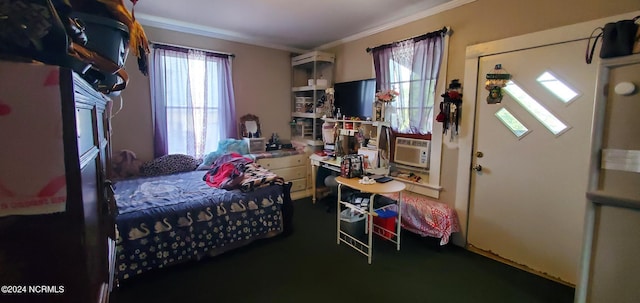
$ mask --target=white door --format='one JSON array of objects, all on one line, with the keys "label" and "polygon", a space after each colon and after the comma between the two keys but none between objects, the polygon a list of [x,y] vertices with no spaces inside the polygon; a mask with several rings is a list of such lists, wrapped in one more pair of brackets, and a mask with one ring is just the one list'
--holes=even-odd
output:
[{"label": "white door", "polygon": [[[593,96],[597,64],[587,65],[584,60],[585,41],[575,41],[493,55],[479,58],[474,147],[472,161],[476,169],[471,178],[468,232],[468,243],[471,249],[480,250],[569,283],[576,283],[581,247],[588,173]],[[490,92],[485,89],[486,74],[491,73],[497,64],[512,75],[513,85],[508,86],[514,96],[505,91],[501,103],[489,104],[486,99]],[[543,85],[555,85],[556,92],[561,81],[577,94],[570,101],[563,101]],[[545,127],[534,115],[538,115],[551,126]],[[528,104],[528,111],[523,104]]]}]

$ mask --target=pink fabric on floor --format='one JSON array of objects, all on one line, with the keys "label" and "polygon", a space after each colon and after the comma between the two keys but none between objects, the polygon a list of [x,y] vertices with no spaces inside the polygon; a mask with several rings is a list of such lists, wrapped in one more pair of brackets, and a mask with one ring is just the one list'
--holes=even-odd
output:
[{"label": "pink fabric on floor", "polygon": [[[440,238],[440,245],[447,244],[452,233],[460,231],[459,221],[455,210],[443,203],[431,200],[425,196],[405,191],[402,196],[402,217],[401,226],[405,229],[420,235]],[[398,193],[384,195],[390,198],[396,200],[398,199]]]}]

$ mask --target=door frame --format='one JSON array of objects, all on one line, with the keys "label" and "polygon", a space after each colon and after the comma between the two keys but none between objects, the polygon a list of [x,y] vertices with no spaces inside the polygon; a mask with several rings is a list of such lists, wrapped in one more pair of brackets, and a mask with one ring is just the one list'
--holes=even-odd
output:
[{"label": "door frame", "polygon": [[[587,46],[586,40],[594,29],[609,22],[613,22],[623,19],[631,19],[640,14],[640,10],[636,11],[551,29],[479,44],[466,47],[464,79],[465,91],[463,95],[462,112],[474,114],[463,115],[461,120],[458,138],[458,152],[455,207],[459,220],[461,230],[460,235],[453,238],[453,242],[457,245],[467,247],[468,241],[468,222],[470,202],[473,153],[475,127],[478,74],[478,68],[480,57],[493,55],[525,49],[579,40],[585,40],[585,50]],[[599,64],[600,59],[596,56],[591,64]]]}]

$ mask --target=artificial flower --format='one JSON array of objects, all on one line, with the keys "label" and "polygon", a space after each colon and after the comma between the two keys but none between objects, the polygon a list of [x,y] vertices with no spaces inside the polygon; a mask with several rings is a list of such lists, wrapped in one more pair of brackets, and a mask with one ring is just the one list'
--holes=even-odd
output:
[{"label": "artificial flower", "polygon": [[381,91],[377,92],[375,96],[377,101],[386,102],[391,102],[395,101],[395,99],[399,94],[400,93],[393,89],[388,89],[390,90]]}]

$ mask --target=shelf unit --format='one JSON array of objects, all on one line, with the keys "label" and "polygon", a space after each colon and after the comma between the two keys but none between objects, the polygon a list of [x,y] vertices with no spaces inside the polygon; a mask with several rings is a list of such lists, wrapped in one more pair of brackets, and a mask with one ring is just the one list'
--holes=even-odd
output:
[{"label": "shelf unit", "polygon": [[356,135],[359,131],[360,128],[363,128],[365,132],[364,137],[369,138],[373,136],[373,132],[375,132],[375,139],[379,136],[381,130],[381,126],[390,126],[390,122],[378,121],[356,120],[348,120],[329,118],[322,118],[322,121],[330,123],[338,123],[342,126],[339,127],[341,135],[352,136]]},{"label": "shelf unit", "polygon": [[291,60],[292,68],[292,109],[291,136],[292,140],[302,142],[311,146],[323,146],[322,135],[322,122],[321,118],[325,115],[332,116],[332,110],[328,104],[321,101],[325,95],[325,90],[333,86],[333,79],[335,55],[327,53],[315,51],[293,57]]},{"label": "shelf unit", "polygon": [[[634,302],[640,295],[640,291],[637,287],[637,273],[640,269],[636,256],[640,248],[639,234],[640,226],[640,165],[640,121],[636,116],[640,109],[638,86],[640,78],[640,53],[628,56],[601,60],[596,88],[595,107],[593,119],[590,166],[588,190],[586,194],[586,207],[583,244],[579,275],[576,290],[576,302]],[[619,91],[619,85],[636,86],[631,92],[623,90]]]},{"label": "shelf unit", "polygon": [[[373,162],[379,163],[373,168],[384,168],[378,173],[386,174],[388,167],[388,158],[386,162],[381,162],[380,147],[380,140],[383,127],[390,127],[390,123],[381,121],[354,120],[350,120],[327,118],[323,118],[322,121],[333,124],[334,124],[334,130],[337,123],[337,129],[342,137],[353,137],[357,136],[362,132],[362,138],[368,139],[368,144],[362,147],[376,153],[377,151],[377,159]],[[342,150],[344,154],[359,153],[360,145],[351,141],[342,139],[340,143],[340,150]],[[366,155],[369,153],[360,152]],[[350,147],[354,147],[351,150]]]}]

